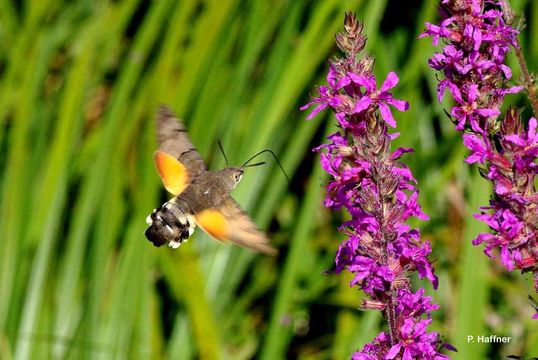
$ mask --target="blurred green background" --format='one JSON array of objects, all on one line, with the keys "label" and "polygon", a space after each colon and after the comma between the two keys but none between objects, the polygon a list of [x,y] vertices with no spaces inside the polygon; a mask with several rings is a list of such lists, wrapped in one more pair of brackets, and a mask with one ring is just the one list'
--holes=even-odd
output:
[{"label": "blurred green background", "polygon": [[[357,311],[362,294],[348,287],[349,275],[323,275],[333,267],[334,255],[341,238],[336,229],[346,214],[330,214],[321,206],[326,178],[311,148],[321,143],[326,134],[337,130],[329,113],[307,122],[298,107],[307,102],[315,85],[323,84],[329,58],[337,54],[333,34],[342,28],[344,12],[352,9],[365,23],[369,52],[376,56],[376,73],[381,78],[394,69],[402,79],[394,95],[410,102],[411,110],[397,116],[401,136],[395,145],[414,146],[417,152],[405,157],[420,183],[421,201],[432,221],[414,223],[431,243],[441,288],[435,293],[428,284],[415,279],[415,287],[424,286],[442,308],[436,312],[432,328],[460,350],[453,359],[499,359],[506,355],[538,356],[538,326],[525,297],[533,291],[530,277],[507,273],[469,243],[483,227],[470,215],[489,198],[490,186],[462,162],[467,151],[435,98],[436,79],[426,62],[434,50],[429,39],[416,40],[425,22],[437,20],[436,1],[392,1],[328,0],[320,1],[248,0],[120,1],[58,0],[26,1],[1,0],[0,13],[0,359],[345,359],[377,335],[384,323],[378,313]],[[176,251],[154,247],[144,238],[146,216],[168,198],[155,171],[151,156],[156,149],[153,118],[159,103],[169,103],[186,122],[191,138],[212,169],[225,166],[216,141],[220,139],[232,164],[240,164],[257,151],[268,148],[276,152],[291,179],[290,185],[270,158],[267,165],[248,170],[234,195],[281,251],[275,259],[212,241],[198,229],[192,240]],[[538,30],[538,1],[512,1],[517,12],[525,12],[529,23],[522,41],[532,71],[538,67]],[[512,336],[509,344],[467,344],[467,335]],[[524,97],[509,96],[509,102],[525,105]]]}]

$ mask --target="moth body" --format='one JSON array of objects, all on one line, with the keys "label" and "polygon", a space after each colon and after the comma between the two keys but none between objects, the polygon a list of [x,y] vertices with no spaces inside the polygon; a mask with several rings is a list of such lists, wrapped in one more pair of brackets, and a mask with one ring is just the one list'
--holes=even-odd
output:
[{"label": "moth body", "polygon": [[197,226],[214,238],[223,242],[228,241],[247,248],[269,254],[276,254],[276,250],[271,247],[267,237],[257,229],[254,223],[231,197],[231,192],[241,180],[244,169],[240,167],[230,167],[217,171],[209,171],[188,137],[184,126],[173,114],[169,108],[162,105],[157,114],[157,138],[160,148],[155,154],[155,163],[166,190],[176,196],[155,210],[146,220],[149,226],[145,232],[146,237],[156,246],[167,244],[172,248],[177,248],[191,236]]},{"label": "moth body", "polygon": [[180,194],[176,198],[187,203],[191,212],[195,215],[206,209],[220,207],[226,199],[230,197],[231,191],[240,180],[241,176],[236,174],[242,173],[242,169],[230,167],[219,171],[205,171],[193,179],[192,183]]}]

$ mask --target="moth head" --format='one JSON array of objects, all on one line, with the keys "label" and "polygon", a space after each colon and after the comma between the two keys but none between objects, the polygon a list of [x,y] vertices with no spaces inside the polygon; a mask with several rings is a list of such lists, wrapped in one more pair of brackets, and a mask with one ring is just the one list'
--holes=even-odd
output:
[{"label": "moth head", "polygon": [[235,188],[240,181],[241,181],[244,170],[242,167],[231,167],[224,169],[221,171],[221,175],[227,188],[231,190]]}]

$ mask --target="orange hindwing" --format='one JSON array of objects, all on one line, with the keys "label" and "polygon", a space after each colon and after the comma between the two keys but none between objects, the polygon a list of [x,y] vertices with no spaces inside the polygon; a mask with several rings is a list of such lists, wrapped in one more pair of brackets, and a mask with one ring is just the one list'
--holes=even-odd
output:
[{"label": "orange hindwing", "polygon": [[214,238],[221,241],[230,241],[236,244],[250,249],[268,254],[275,255],[277,251],[270,246],[268,238],[261,232],[256,227],[247,214],[242,211],[237,203],[230,197],[219,207],[203,210],[195,215],[197,225]]},{"label": "orange hindwing", "polygon": [[156,166],[165,188],[169,192],[174,195],[177,195],[184,191],[190,182],[188,170],[181,162],[171,155],[160,150],[155,153],[154,157]]}]

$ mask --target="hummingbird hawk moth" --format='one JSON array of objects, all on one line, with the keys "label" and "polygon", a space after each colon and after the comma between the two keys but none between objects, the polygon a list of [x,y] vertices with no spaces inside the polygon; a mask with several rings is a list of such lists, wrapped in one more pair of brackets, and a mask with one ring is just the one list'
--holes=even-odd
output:
[{"label": "hummingbird hawk moth", "polygon": [[229,167],[216,171],[209,170],[188,137],[186,128],[167,106],[161,105],[156,116],[157,140],[160,149],[153,155],[157,170],[166,190],[175,196],[154,211],[146,219],[149,226],[144,235],[157,247],[166,244],[172,248],[177,248],[191,236],[197,225],[214,238],[223,242],[230,241],[243,247],[268,254],[276,254],[276,250],[270,246],[268,238],[256,226],[246,213],[242,211],[230,194],[242,178],[244,167]]}]

